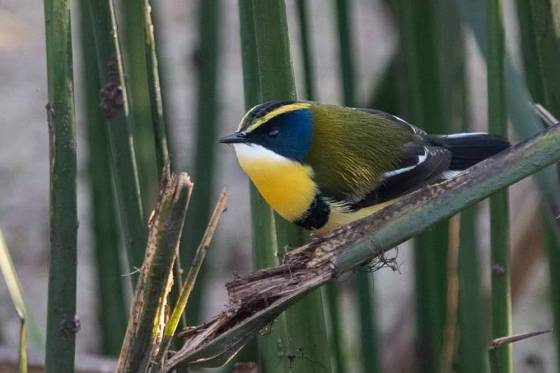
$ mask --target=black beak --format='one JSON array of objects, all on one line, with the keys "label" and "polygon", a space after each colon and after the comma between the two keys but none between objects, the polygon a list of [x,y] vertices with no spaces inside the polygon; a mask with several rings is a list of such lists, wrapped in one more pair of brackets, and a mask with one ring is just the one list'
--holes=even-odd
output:
[{"label": "black beak", "polygon": [[229,135],[223,137],[219,139],[220,144],[221,143],[245,143],[249,141],[247,136],[245,133],[241,132],[236,132]]}]

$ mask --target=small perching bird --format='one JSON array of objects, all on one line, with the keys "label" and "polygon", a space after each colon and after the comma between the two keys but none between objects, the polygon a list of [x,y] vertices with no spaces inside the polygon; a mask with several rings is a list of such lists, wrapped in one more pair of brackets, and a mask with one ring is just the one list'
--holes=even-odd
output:
[{"label": "small perching bird", "polygon": [[303,101],[272,101],[253,107],[243,118],[237,131],[220,139],[222,143],[233,143],[241,167],[271,207],[285,219],[318,233],[327,232],[352,221],[365,217],[394,202],[402,196],[423,186],[449,177],[509,147],[509,142],[502,137],[483,133],[464,133],[448,135],[431,135],[395,116],[376,110],[351,108]]}]

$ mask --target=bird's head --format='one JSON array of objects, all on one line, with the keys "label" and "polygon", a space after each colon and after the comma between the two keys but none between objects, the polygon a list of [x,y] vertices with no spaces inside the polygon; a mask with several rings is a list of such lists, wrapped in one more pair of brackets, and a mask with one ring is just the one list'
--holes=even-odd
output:
[{"label": "bird's head", "polygon": [[220,139],[220,143],[229,143],[234,145],[238,156],[242,154],[258,157],[285,159],[302,163],[309,151],[311,146],[313,130],[312,115],[310,108],[312,104],[308,102],[288,101],[273,101],[254,106],[242,119],[237,131]]}]

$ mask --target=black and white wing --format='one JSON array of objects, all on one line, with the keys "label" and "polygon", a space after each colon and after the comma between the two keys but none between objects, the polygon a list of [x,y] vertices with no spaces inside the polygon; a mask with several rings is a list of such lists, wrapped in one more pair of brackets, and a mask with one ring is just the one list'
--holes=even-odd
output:
[{"label": "black and white wing", "polygon": [[429,146],[419,143],[410,143],[406,145],[405,154],[401,161],[395,169],[385,172],[381,183],[376,189],[369,193],[360,201],[352,204],[350,207],[355,210],[392,200],[428,184],[432,183],[441,178],[443,173],[448,170],[451,160],[451,153],[445,148]]}]

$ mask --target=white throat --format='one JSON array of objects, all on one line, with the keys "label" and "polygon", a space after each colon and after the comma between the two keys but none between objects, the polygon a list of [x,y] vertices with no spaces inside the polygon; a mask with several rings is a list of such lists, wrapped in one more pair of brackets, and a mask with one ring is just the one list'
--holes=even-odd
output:
[{"label": "white throat", "polygon": [[233,144],[237,156],[240,162],[244,162],[265,161],[273,163],[290,163],[295,162],[279,154],[260,145],[252,144]]}]

